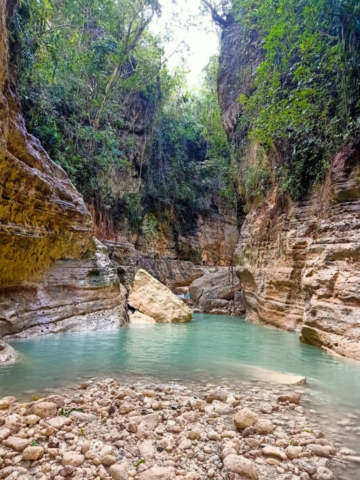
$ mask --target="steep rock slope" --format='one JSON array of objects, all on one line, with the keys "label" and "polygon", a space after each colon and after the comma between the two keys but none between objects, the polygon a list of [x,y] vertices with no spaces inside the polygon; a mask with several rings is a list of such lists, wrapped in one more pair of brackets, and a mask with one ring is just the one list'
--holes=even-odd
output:
[{"label": "steep rock slope", "polygon": [[[293,202],[287,197],[280,194],[275,186],[267,195],[262,206],[250,211],[244,219],[236,254],[237,271],[244,293],[247,310],[247,320],[288,330],[302,332],[302,341],[318,346],[341,355],[360,360],[360,277],[359,273],[360,167],[360,141],[350,146],[342,149],[333,160],[325,183],[301,201]],[[222,34],[221,70],[219,77],[219,96],[222,108],[223,120],[229,139],[238,145],[244,137],[239,120],[241,116],[241,109],[237,99],[241,93],[247,93],[251,87],[251,76],[262,57],[262,52],[256,48],[256,41],[252,41],[248,56],[240,57],[244,40],[241,29],[232,19]],[[247,145],[244,160],[250,163],[256,145]]]},{"label": "steep rock slope", "polygon": [[116,311],[116,320],[110,320],[119,324],[124,320],[124,295],[120,293],[120,283],[116,268],[103,251],[101,245],[92,239],[93,231],[92,218],[81,197],[69,180],[64,171],[50,159],[38,141],[26,131],[18,101],[13,91],[8,66],[8,36],[6,24],[15,2],[0,0],[0,337],[25,331],[29,333],[45,333],[49,331],[62,331],[75,328],[88,328],[89,324],[102,326],[104,316],[108,324],[109,313]]}]

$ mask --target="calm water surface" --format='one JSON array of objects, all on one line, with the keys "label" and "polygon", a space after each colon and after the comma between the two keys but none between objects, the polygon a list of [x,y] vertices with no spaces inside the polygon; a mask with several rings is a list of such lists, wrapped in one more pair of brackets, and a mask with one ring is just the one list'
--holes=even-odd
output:
[{"label": "calm water surface", "polygon": [[[205,315],[195,315],[193,323],[176,325],[168,324],[124,328],[118,331],[76,333],[56,335],[11,343],[22,355],[22,363],[0,368],[0,396],[13,395],[25,399],[44,393],[45,389],[73,385],[88,377],[106,378],[111,377],[134,382],[138,380],[175,381],[186,384],[203,383],[214,383],[226,386],[239,385],[243,382],[261,383],[266,377],[266,369],[290,374],[306,376],[308,383],[305,389],[308,407],[317,409],[319,420],[340,441],[346,440],[347,445],[357,447],[360,454],[360,420],[354,417],[360,416],[360,364],[354,361],[340,359],[329,355],[317,348],[301,344],[297,334],[262,327],[245,322],[242,318]],[[356,425],[351,432],[344,432],[344,428],[337,427],[336,422],[351,416]]]}]

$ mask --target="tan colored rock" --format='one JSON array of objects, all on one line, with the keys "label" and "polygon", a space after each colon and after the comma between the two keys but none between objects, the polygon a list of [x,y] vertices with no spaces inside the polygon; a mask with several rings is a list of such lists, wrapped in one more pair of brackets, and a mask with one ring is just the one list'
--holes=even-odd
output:
[{"label": "tan colored rock", "polygon": [[138,325],[149,324],[156,324],[156,320],[153,318],[147,315],[145,315],[139,312],[135,312],[130,315],[130,324]]},{"label": "tan colored rock", "polygon": [[271,445],[269,445],[265,447],[262,450],[263,455],[268,456],[276,457],[283,461],[287,461],[287,457],[285,453],[278,447]]},{"label": "tan colored rock", "polygon": [[139,480],[173,480],[173,479],[175,475],[175,469],[172,467],[164,467],[154,466],[151,468],[141,473],[138,477]]},{"label": "tan colored rock", "polygon": [[96,421],[97,417],[93,414],[88,414],[86,413],[73,411],[73,412],[70,413],[69,417],[80,422],[84,422],[89,423]]},{"label": "tan colored rock", "polygon": [[298,394],[294,392],[290,392],[292,393],[289,393],[279,396],[277,400],[280,403],[285,403],[287,402],[299,405],[301,398],[302,397]]},{"label": "tan colored rock", "polygon": [[330,457],[330,456],[335,454],[336,450],[332,447],[323,445],[313,444],[308,444],[306,448],[310,451],[317,456],[322,457]]},{"label": "tan colored rock", "polygon": [[57,414],[57,408],[55,404],[51,402],[38,402],[40,403],[35,403],[31,408],[29,413],[33,415],[35,415],[43,419],[55,417]]},{"label": "tan colored rock", "polygon": [[44,448],[40,446],[28,446],[23,452],[23,457],[22,457],[24,461],[33,461],[38,460],[43,457],[44,453]]},{"label": "tan colored rock", "polygon": [[4,399],[0,400],[0,410],[6,410],[8,409],[10,405],[9,402]]},{"label": "tan colored rock", "polygon": [[291,460],[299,458],[303,450],[302,447],[296,446],[288,446],[285,452],[288,458],[292,459]]},{"label": "tan colored rock", "polygon": [[192,321],[192,315],[188,307],[166,287],[154,278],[144,270],[139,270],[136,274],[134,281],[131,288],[128,301],[131,306],[145,315],[152,317],[159,323],[164,323],[178,322],[182,323]]},{"label": "tan colored rock", "polygon": [[240,429],[244,429],[252,426],[255,425],[258,420],[258,415],[246,407],[235,414],[234,421],[236,427]]},{"label": "tan colored rock", "polygon": [[152,440],[144,440],[139,446],[139,450],[142,458],[148,461],[154,458],[155,454],[155,451]]},{"label": "tan colored rock", "polygon": [[76,468],[81,466],[84,463],[85,459],[84,455],[75,453],[73,452],[65,452],[63,456],[62,463],[63,466],[72,466]]},{"label": "tan colored rock", "polygon": [[4,440],[3,440],[2,444],[7,447],[19,452],[23,451],[29,445],[30,441],[29,439],[26,439],[14,436],[11,436]]},{"label": "tan colored rock", "polygon": [[270,420],[261,418],[260,417],[254,426],[254,427],[258,432],[261,435],[269,435],[273,433],[274,429],[273,424]]},{"label": "tan colored rock", "polygon": [[25,417],[25,423],[29,425],[36,425],[41,419],[42,418],[36,415],[29,415]]},{"label": "tan colored rock", "polygon": [[8,428],[1,428],[0,431],[0,441],[4,440],[10,436],[11,432],[12,431]]},{"label": "tan colored rock", "polygon": [[256,466],[254,462],[242,456],[235,455],[231,454],[224,458],[224,465],[228,471],[234,473],[238,475],[242,478],[251,480],[255,480],[259,479],[259,473]]},{"label": "tan colored rock", "polygon": [[50,426],[51,426],[57,429],[62,429],[64,426],[72,424],[71,423],[71,419],[67,417],[63,416],[59,416],[54,418],[48,419],[46,423]]},{"label": "tan colored rock", "polygon": [[104,455],[106,456],[102,457],[101,462],[104,466],[110,466],[116,464],[117,460],[113,455]]},{"label": "tan colored rock", "polygon": [[123,465],[115,464],[117,465],[112,465],[109,470],[109,472],[113,480],[128,480],[129,477],[128,474],[127,468]]},{"label": "tan colored rock", "polygon": [[210,391],[206,397],[206,402],[211,404],[214,400],[216,400],[222,402],[226,402],[228,397],[228,393],[223,390],[217,389],[218,390],[214,390]]}]

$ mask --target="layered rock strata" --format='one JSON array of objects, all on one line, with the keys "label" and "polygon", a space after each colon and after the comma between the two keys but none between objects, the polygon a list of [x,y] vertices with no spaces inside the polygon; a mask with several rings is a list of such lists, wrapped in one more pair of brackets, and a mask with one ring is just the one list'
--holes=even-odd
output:
[{"label": "layered rock strata", "polygon": [[[295,203],[279,192],[275,184],[267,194],[262,206],[252,210],[244,216],[236,256],[237,271],[244,294],[248,320],[262,324],[288,330],[301,332],[303,341],[340,355],[360,360],[360,286],[359,263],[360,239],[359,235],[360,209],[360,140],[351,145],[343,148],[332,161],[326,181],[307,197]],[[227,27],[223,30],[218,87],[224,125],[227,131],[229,139],[237,145],[244,144],[246,133],[241,126],[241,107],[237,100],[242,93],[250,95],[253,84],[254,73],[264,55],[255,32],[245,38],[242,28],[230,18]],[[248,143],[239,159],[240,167],[253,166],[259,146]],[[275,167],[282,159],[268,158],[269,167]],[[244,47],[247,53],[243,54]]]},{"label": "layered rock strata", "polygon": [[196,280],[191,284],[189,289],[190,297],[193,302],[197,312],[225,315],[239,315],[244,313],[244,304],[241,292],[241,285],[234,269],[230,267],[223,267],[211,272]]}]

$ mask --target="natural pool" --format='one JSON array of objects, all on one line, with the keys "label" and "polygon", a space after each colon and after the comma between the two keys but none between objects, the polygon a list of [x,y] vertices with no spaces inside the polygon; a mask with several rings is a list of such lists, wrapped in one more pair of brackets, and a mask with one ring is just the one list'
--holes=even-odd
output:
[{"label": "natural pool", "polygon": [[[247,323],[241,318],[205,315],[195,315],[192,324],[159,324],[152,326],[122,328],[118,331],[91,332],[56,335],[11,343],[22,355],[22,362],[11,366],[0,368],[0,396],[14,395],[25,400],[42,394],[48,389],[78,384],[86,377],[112,377],[134,381],[145,379],[157,381],[174,381],[186,383],[211,383],[227,386],[249,382],[259,383],[267,377],[265,369],[307,377],[308,385],[304,388],[312,409],[316,409],[322,426],[332,432],[336,439],[360,450],[360,419],[355,418],[360,415],[360,364],[354,361],[340,359],[329,355],[318,348],[300,344],[298,335]],[[354,425],[351,430],[337,426],[336,422],[350,417]]]}]

